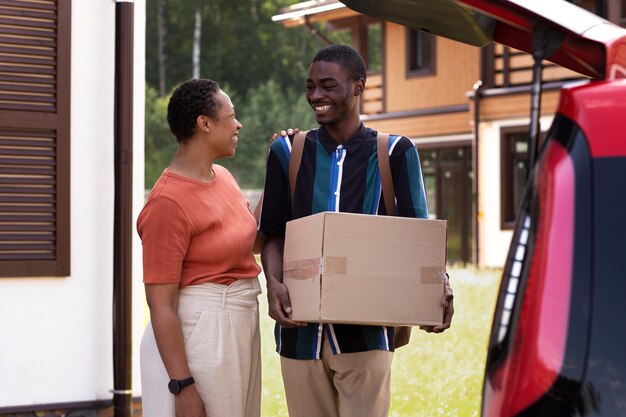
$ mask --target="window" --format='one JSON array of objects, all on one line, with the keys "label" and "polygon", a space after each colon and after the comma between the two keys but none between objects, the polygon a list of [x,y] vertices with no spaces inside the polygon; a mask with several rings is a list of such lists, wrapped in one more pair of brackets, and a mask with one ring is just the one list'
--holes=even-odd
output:
[{"label": "window", "polygon": [[328,24],[329,38],[333,43],[350,45],[359,52],[365,62],[367,73],[367,82],[361,100],[361,114],[367,115],[384,113],[384,78],[383,74],[384,56],[384,24],[379,20],[365,16],[360,16],[334,20]]},{"label": "window", "polygon": [[427,32],[420,30],[407,28],[407,75],[412,76],[431,75],[435,73],[435,36]]},{"label": "window", "polygon": [[328,36],[331,41],[335,44],[351,45],[352,32],[351,28],[347,28],[343,28],[336,30],[331,31]]},{"label": "window", "polygon": [[69,193],[70,71],[70,0],[53,0],[21,1],[0,2],[0,276],[69,276],[70,255],[69,250]]},{"label": "window", "polygon": [[367,51],[366,58],[367,60],[366,65],[368,72],[372,72],[376,73],[382,71],[382,30],[382,22],[375,22],[367,25]]},{"label": "window", "polygon": [[361,17],[357,18],[350,18],[333,21],[328,27],[329,32],[328,37],[334,44],[341,44],[350,45],[357,50],[365,62],[368,73],[378,73],[382,71],[383,61],[382,51],[383,39],[383,25],[381,21],[366,17]]},{"label": "window", "polygon": [[502,129],[501,135],[501,225],[503,229],[513,228],[526,185],[528,173],[528,148],[529,134],[527,126],[526,127],[512,128]]}]

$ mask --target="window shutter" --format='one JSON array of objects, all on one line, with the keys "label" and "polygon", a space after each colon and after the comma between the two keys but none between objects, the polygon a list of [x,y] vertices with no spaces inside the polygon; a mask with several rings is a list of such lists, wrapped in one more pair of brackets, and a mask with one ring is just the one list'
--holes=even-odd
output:
[{"label": "window shutter", "polygon": [[70,71],[70,0],[1,0],[0,5],[0,276],[69,276],[69,221]]}]

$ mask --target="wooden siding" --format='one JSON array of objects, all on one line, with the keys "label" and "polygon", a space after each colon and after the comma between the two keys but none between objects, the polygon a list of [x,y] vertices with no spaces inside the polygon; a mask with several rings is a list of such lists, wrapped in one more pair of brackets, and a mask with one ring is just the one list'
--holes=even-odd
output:
[{"label": "wooden siding", "polygon": [[[531,55],[521,51],[498,44],[493,45],[493,85],[488,87],[508,87],[518,85],[529,85],[532,81],[532,73],[533,59]],[[542,78],[544,82],[548,82],[579,78],[583,76],[575,72],[544,60]]]},{"label": "wooden siding", "polygon": [[361,97],[361,114],[377,114],[382,113],[384,109],[383,102],[383,78],[382,74],[368,74],[364,92]]},{"label": "wooden siding", "polygon": [[436,39],[436,65],[434,74],[407,78],[407,43],[406,28],[397,24],[387,23],[385,29],[386,33],[385,90],[386,111],[390,112],[446,106],[467,103],[466,92],[471,91],[475,82],[480,79],[480,50],[475,47],[438,37]]},{"label": "wooden siding", "polygon": [[412,138],[458,134],[472,132],[472,127],[470,123],[471,117],[470,112],[459,112],[457,113],[452,113],[432,115],[427,115],[366,121],[367,126],[386,133],[399,134]]},{"label": "wooden siding", "polygon": [[[521,94],[515,94],[491,97],[482,97],[480,104],[480,113],[481,121],[490,121],[521,117],[528,117],[530,113],[530,93],[523,93]],[[552,90],[548,91],[543,91],[541,99],[541,114],[552,114],[557,110],[559,95],[559,90]]]}]

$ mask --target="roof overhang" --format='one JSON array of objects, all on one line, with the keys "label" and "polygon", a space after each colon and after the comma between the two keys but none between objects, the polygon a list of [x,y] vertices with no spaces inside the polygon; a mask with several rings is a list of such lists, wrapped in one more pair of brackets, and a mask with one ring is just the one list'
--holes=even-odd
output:
[{"label": "roof overhang", "polygon": [[286,27],[290,27],[303,25],[308,22],[332,20],[346,17],[360,15],[357,12],[347,7],[338,0],[312,0],[299,3],[280,9],[279,14],[272,16],[272,21],[280,23]]}]

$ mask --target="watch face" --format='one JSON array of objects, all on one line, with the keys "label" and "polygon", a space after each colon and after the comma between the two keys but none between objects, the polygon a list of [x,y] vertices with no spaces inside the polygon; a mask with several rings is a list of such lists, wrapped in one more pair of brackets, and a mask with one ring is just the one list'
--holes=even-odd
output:
[{"label": "watch face", "polygon": [[168,384],[168,388],[171,393],[175,395],[179,393],[181,390],[180,382],[177,380],[172,379]]}]

